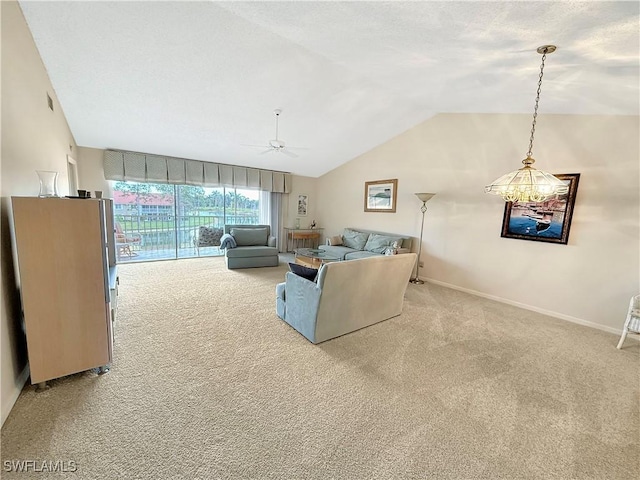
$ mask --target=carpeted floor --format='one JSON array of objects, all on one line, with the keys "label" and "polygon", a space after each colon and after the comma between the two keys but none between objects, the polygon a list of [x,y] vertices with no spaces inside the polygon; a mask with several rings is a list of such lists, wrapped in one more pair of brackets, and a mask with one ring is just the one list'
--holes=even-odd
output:
[{"label": "carpeted floor", "polygon": [[50,382],[52,389],[36,394],[33,387],[26,387],[2,429],[3,478],[49,478],[43,473],[7,473],[5,460],[75,461],[77,472],[51,476],[88,479],[164,478],[295,479],[628,479],[640,477],[639,365],[640,344],[628,340],[623,351],[616,350],[617,336],[430,284],[408,287],[403,315],[315,347],[275,315],[275,284],[283,280],[286,266],[228,271],[222,258],[205,258],[120,266],[120,301],[115,333],[115,359],[110,373],[99,378],[91,371]]}]

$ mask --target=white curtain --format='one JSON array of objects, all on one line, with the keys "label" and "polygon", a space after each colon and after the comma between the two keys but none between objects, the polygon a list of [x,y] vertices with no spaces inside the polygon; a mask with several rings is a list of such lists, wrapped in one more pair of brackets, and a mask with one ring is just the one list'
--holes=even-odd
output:
[{"label": "white curtain", "polygon": [[286,247],[286,239],[283,237],[284,233],[283,226],[282,197],[282,193],[274,192],[264,192],[270,195],[270,222],[271,230],[277,238],[277,247],[279,252],[283,252]]},{"label": "white curtain", "polygon": [[[273,226],[271,223],[271,196],[270,192],[264,191],[260,191],[259,200],[259,205],[260,207],[258,223],[264,225],[269,225]],[[273,235],[277,236],[277,232],[274,231]]]}]

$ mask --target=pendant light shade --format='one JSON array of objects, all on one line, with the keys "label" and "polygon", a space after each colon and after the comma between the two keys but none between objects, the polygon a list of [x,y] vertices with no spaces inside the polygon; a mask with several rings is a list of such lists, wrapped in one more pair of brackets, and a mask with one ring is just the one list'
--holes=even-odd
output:
[{"label": "pendant light shade", "polygon": [[528,157],[522,161],[525,166],[518,170],[509,173],[502,176],[489,185],[485,187],[485,192],[500,195],[506,202],[541,202],[548,198],[553,196],[567,193],[569,188],[564,182],[551,174],[534,168],[531,165],[536,161],[532,158]]},{"label": "pendant light shade", "polygon": [[552,45],[538,47],[537,52],[543,55],[538,84],[529,147],[526,158],[522,161],[524,167],[504,175],[485,187],[485,192],[501,196],[506,202],[540,202],[556,195],[567,194],[569,187],[561,180],[549,173],[536,169],[532,166],[535,161],[532,156],[533,143],[545,61],[547,54],[555,51],[556,47]]}]

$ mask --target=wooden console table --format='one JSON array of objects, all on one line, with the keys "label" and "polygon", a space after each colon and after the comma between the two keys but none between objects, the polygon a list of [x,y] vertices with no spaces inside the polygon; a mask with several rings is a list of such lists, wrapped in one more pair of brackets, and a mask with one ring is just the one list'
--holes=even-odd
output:
[{"label": "wooden console table", "polygon": [[313,248],[317,248],[323,230],[322,228],[308,229],[299,229],[287,227],[284,227],[286,238],[286,251],[290,252],[299,246]]}]

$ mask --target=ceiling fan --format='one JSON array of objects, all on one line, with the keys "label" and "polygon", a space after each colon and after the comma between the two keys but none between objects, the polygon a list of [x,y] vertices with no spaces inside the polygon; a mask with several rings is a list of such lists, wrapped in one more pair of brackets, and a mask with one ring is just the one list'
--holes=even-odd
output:
[{"label": "ceiling fan", "polygon": [[[282,109],[275,109],[274,112],[276,122],[275,129],[275,139],[269,140],[268,145],[246,145],[246,146],[266,148],[267,149],[259,153],[261,154],[274,153],[282,153],[291,157],[298,157],[298,155],[288,149],[291,147],[287,147],[284,141],[278,138],[279,126],[279,117],[282,112]],[[292,147],[299,149],[305,148],[303,147]]]}]

